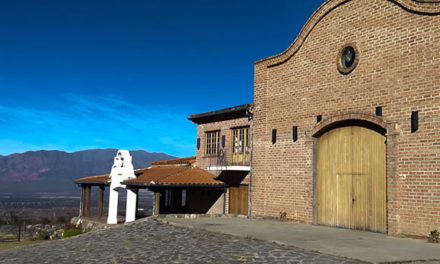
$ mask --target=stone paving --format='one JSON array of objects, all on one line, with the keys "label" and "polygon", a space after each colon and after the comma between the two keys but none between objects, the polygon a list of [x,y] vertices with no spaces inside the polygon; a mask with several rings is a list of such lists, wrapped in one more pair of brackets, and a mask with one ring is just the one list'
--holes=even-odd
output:
[{"label": "stone paving", "polygon": [[31,246],[13,249],[0,252],[0,263],[14,264],[25,263],[154,263],[331,263],[360,263],[360,262],[292,247],[279,245],[273,243],[245,238],[240,238],[228,235],[193,229],[173,226],[157,222],[153,218],[148,220],[96,231],[66,239],[47,242]]}]

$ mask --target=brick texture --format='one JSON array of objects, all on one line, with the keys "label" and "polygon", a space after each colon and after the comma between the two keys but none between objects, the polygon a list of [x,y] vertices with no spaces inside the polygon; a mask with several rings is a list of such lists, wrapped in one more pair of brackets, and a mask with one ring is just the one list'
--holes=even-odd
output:
[{"label": "brick texture", "polygon": [[[439,1],[385,0],[330,0],[323,4],[311,17],[293,44],[283,53],[255,63],[254,111],[253,215],[278,217],[281,211],[286,211],[288,219],[306,223],[313,223],[313,178],[314,135],[328,124],[348,119],[357,119],[369,121],[387,129],[387,214],[388,234],[395,236],[425,236],[432,230],[440,227],[440,7]],[[357,67],[349,74],[341,74],[337,68],[337,58],[341,48],[348,43],[355,45],[358,51],[359,61]],[[419,111],[419,131],[411,133],[411,111]],[[206,161],[199,152],[204,150],[203,139],[197,154],[197,163],[206,165]],[[203,131],[212,129],[214,123],[198,127],[198,137],[202,138]],[[298,141],[292,142],[292,126],[298,126]],[[271,136],[272,129],[277,129],[277,142],[272,145]],[[374,116],[376,106],[382,106],[383,117]],[[316,115],[322,115],[322,122],[317,124]]]}]

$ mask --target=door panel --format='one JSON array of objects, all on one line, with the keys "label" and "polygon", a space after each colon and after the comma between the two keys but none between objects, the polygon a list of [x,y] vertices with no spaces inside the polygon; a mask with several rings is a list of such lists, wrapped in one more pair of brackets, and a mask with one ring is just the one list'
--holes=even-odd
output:
[{"label": "door panel", "polygon": [[246,215],[248,215],[248,208],[249,186],[247,185],[242,185],[238,187],[229,187],[229,214]]},{"label": "door panel", "polygon": [[318,140],[317,167],[317,220],[319,224],[344,227],[356,229],[386,232],[386,148],[384,136],[367,128],[356,126],[348,126],[331,130],[321,136]]}]

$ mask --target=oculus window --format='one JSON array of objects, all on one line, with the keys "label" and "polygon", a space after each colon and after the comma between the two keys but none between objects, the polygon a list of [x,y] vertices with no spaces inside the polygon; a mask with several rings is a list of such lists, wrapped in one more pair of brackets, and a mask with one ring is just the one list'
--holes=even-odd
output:
[{"label": "oculus window", "polygon": [[341,50],[339,51],[337,59],[337,67],[340,73],[344,74],[348,74],[352,72],[354,70],[358,63],[359,59],[359,53],[355,45],[351,44],[346,44],[348,45],[343,46]]}]

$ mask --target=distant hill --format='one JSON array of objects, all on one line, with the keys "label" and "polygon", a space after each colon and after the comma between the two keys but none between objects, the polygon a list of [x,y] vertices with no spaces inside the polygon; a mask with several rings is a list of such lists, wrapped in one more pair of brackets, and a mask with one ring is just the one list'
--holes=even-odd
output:
[{"label": "distant hill", "polygon": [[[109,173],[113,164],[113,159],[118,149],[92,149],[69,153],[61,151],[33,151],[5,156],[0,156],[0,193],[7,193],[51,192],[76,192],[77,186],[72,182],[77,178],[94,175]],[[169,159],[174,157],[164,153],[151,153],[141,150],[129,151],[133,158],[133,164],[135,169],[149,166],[150,162],[158,160]]]}]

